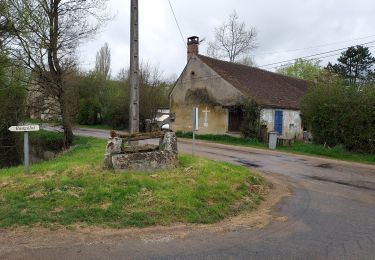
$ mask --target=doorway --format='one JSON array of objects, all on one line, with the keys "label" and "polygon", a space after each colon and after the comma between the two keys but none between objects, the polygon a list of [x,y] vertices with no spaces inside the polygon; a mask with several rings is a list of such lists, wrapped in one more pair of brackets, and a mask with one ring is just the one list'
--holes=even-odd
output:
[{"label": "doorway", "polygon": [[276,131],[278,135],[282,135],[283,127],[283,111],[275,111],[275,118],[274,125],[275,133]]},{"label": "doorway", "polygon": [[228,111],[228,131],[231,132],[240,132],[241,124],[243,120],[243,112],[241,108],[237,107],[233,108],[230,108]]}]

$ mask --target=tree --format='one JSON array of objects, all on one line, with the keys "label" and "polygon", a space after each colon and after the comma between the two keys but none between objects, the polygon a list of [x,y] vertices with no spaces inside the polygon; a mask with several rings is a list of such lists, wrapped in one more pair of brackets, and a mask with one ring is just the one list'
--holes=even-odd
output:
[{"label": "tree", "polygon": [[70,73],[76,71],[75,53],[80,43],[96,34],[101,27],[108,19],[108,15],[105,13],[107,0],[7,0],[7,16],[12,22],[12,27],[16,34],[8,44],[12,57],[23,63],[23,65],[33,73],[35,83],[33,90],[42,93],[44,97],[53,100],[58,104],[60,114],[64,131],[64,143],[65,147],[69,147],[73,141],[73,137],[69,107],[69,101],[66,96],[66,81]]},{"label": "tree", "polygon": [[111,52],[108,43],[105,43],[100,49],[97,54],[96,57],[96,61],[95,70],[98,74],[102,75],[104,79],[109,80],[111,76],[110,70],[111,62]]},{"label": "tree", "polygon": [[143,125],[146,119],[155,119],[158,109],[168,107],[169,105],[168,94],[169,86],[162,78],[162,74],[158,66],[153,66],[146,62],[142,62],[140,68],[140,120]]},{"label": "tree", "polygon": [[354,47],[350,47],[345,51],[341,55],[338,59],[338,64],[333,64],[329,63],[326,68],[330,71],[339,75],[346,79],[350,85],[354,85],[366,83],[370,81],[375,79],[375,71],[374,67],[375,63],[375,58],[371,54],[368,47],[358,45]]},{"label": "tree", "polygon": [[320,65],[320,61],[318,60],[310,60],[298,59],[292,64],[287,66],[281,67],[277,69],[277,73],[279,73],[288,76],[300,79],[312,81],[316,81],[323,71],[323,69]]},{"label": "tree", "polygon": [[28,79],[27,74],[20,66],[9,58],[5,47],[8,41],[9,37],[14,33],[11,25],[11,21],[7,15],[7,4],[6,0],[0,0],[0,167],[7,167],[19,164],[21,160],[19,148],[19,140],[16,134],[8,130],[9,127],[13,125],[17,125],[23,120],[25,112],[25,98]]},{"label": "tree", "polygon": [[236,62],[236,63],[244,65],[253,67],[257,67],[257,65],[251,56],[244,56],[244,57],[237,61]]},{"label": "tree", "polygon": [[[129,104],[129,69],[121,69],[115,80],[106,80],[95,71],[93,71],[81,77],[78,85],[80,101],[79,113],[77,118],[79,123],[91,125],[104,123],[118,129],[126,129],[128,126],[129,112],[128,114]],[[142,62],[140,66],[140,113],[141,127],[145,126],[146,119],[154,119],[159,108],[168,107],[169,103],[168,96],[170,86],[174,83],[170,83],[164,80],[158,66],[154,66],[146,62]]]},{"label": "tree", "polygon": [[2,53],[0,55],[0,133],[0,168],[16,165],[20,162],[21,157],[18,149],[18,140],[16,135],[8,130],[9,127],[13,125],[18,125],[24,119],[25,109],[25,102],[27,83],[27,74],[16,64],[12,63],[12,61]]},{"label": "tree", "polygon": [[4,44],[12,30],[11,25],[9,18],[6,13],[7,13],[7,9],[6,0],[0,0],[0,46],[1,50],[3,50]]},{"label": "tree", "polygon": [[227,59],[231,62],[239,62],[241,58],[246,58],[250,51],[256,47],[256,39],[257,33],[254,27],[248,29],[245,23],[240,21],[235,10],[229,17],[228,21],[215,29],[215,37],[214,41],[210,42],[208,46],[207,54],[215,58],[222,58]]},{"label": "tree", "polygon": [[[145,128],[147,118],[153,120],[156,116],[158,108],[164,108],[169,106],[169,102],[168,95],[170,87],[175,83],[173,82],[169,82],[163,79],[162,74],[159,69],[158,66],[154,66],[147,62],[141,62],[140,67],[140,116],[141,128]],[[130,94],[129,93],[129,69],[122,69],[118,75],[117,78],[127,87],[126,91],[126,95]],[[113,112],[116,112],[116,120],[123,122],[125,121],[125,117],[129,116],[121,110],[113,109]],[[121,107],[124,103],[124,99],[118,99],[121,105],[116,105],[116,107]],[[115,100],[117,95],[112,95],[112,98]],[[117,102],[116,99],[113,104]]]},{"label": "tree", "polygon": [[77,88],[79,89],[79,104],[78,123],[84,125],[96,125],[101,123],[103,107],[108,103],[107,97],[108,95],[107,91],[108,89],[109,81],[105,80],[102,75],[94,70],[94,71],[82,76],[79,81]]}]

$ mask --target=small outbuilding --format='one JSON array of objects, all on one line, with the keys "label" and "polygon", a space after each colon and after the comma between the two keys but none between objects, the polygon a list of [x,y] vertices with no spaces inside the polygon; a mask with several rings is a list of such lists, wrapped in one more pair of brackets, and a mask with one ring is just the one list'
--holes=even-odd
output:
[{"label": "small outbuilding", "polygon": [[192,112],[193,107],[199,107],[199,134],[238,134],[243,120],[243,113],[240,105],[248,98],[254,99],[261,107],[261,124],[267,127],[268,132],[275,131],[283,138],[294,138],[299,139],[303,137],[303,130],[300,115],[300,103],[309,86],[309,82],[285,76],[257,68],[211,58],[199,54],[199,38],[195,36],[188,38],[188,63],[170,93],[170,109],[175,118],[170,127],[175,131],[192,131],[193,127]]}]

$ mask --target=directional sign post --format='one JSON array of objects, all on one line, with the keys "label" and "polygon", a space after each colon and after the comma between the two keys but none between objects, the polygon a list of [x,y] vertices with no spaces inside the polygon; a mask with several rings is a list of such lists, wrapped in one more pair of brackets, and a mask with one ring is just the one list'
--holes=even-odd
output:
[{"label": "directional sign post", "polygon": [[39,125],[26,125],[22,126],[13,126],[9,128],[9,131],[14,132],[24,132],[24,168],[25,174],[28,174],[29,172],[29,132],[35,131],[39,131]]},{"label": "directional sign post", "polygon": [[29,174],[29,133],[25,131],[24,134],[24,170],[25,174]]},{"label": "directional sign post", "polygon": [[198,107],[194,107],[193,110],[193,137],[192,152],[192,156],[195,156],[195,134],[197,130],[198,132],[199,126],[199,111]]}]

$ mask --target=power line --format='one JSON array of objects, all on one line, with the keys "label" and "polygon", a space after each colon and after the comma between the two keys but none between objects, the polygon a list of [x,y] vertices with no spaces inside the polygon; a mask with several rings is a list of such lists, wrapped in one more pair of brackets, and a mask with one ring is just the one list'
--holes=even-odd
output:
[{"label": "power line", "polygon": [[[302,59],[314,57],[319,56],[330,53],[340,51],[345,50],[349,47],[344,47],[346,48],[341,48],[329,51],[319,53],[306,56],[296,58],[282,61],[273,63],[267,64],[260,66],[259,65],[260,68],[265,67],[272,66],[270,65],[275,65],[283,63],[285,63],[297,60],[298,59]],[[371,41],[361,44],[357,44],[360,45],[364,45],[372,43],[375,43],[375,41]]]},{"label": "power line", "polygon": [[285,50],[270,52],[263,52],[252,55],[255,56],[260,56],[264,55],[281,53],[294,52],[298,51],[311,49],[316,48],[329,46],[341,43],[344,43],[359,40],[368,38],[375,37],[375,35],[371,35],[369,36],[362,37],[358,38],[355,38],[350,40],[340,41],[329,43],[318,45],[302,48],[295,49]]},{"label": "power line", "polygon": [[170,1],[171,0],[168,0],[169,5],[171,9],[174,19],[179,31],[184,47],[185,47],[185,39],[183,35],[178,21],[172,5]]},{"label": "power line", "polygon": [[[318,59],[322,59],[336,56],[342,54],[340,53],[336,53],[334,54],[328,55],[320,57],[312,58],[311,59],[307,59],[307,61],[310,61]],[[266,69],[278,69],[278,68],[294,64],[290,62],[289,63],[285,63],[278,66],[270,67]],[[369,49],[375,47],[375,45],[371,45],[373,46],[368,46]]]}]

